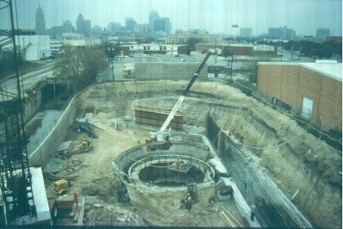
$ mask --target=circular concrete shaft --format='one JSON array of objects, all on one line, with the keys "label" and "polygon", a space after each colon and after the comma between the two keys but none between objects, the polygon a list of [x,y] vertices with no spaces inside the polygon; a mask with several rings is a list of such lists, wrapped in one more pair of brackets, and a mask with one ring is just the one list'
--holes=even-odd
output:
[{"label": "circular concrete shaft", "polygon": [[152,184],[160,186],[164,186],[173,187],[182,185],[186,185],[190,183],[200,183],[209,181],[214,178],[214,172],[211,166],[205,162],[193,157],[182,155],[153,155],[144,158],[136,162],[129,168],[128,175],[132,181],[139,181],[143,182],[147,184]]},{"label": "circular concrete shaft", "polygon": [[200,197],[198,201],[206,205],[210,197],[214,195],[215,191],[215,171],[210,164],[201,159],[208,157],[209,149],[199,144],[181,143],[173,143],[171,147],[167,149],[157,149],[153,151],[144,151],[150,144],[138,146],[128,150],[120,155],[113,163],[113,170],[115,175],[119,177],[125,186],[125,194],[130,200],[132,205],[140,205],[151,209],[156,208],[158,210],[161,205],[170,207],[175,210],[180,208],[180,201],[184,199],[189,185],[195,185]]}]

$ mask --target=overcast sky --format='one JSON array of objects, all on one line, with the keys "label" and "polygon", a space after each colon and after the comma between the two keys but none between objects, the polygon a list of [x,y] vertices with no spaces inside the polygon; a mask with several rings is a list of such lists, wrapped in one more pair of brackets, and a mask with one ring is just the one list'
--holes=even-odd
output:
[{"label": "overcast sky", "polygon": [[[91,20],[92,27],[98,25],[106,28],[109,22],[119,22],[125,26],[125,17],[133,17],[137,23],[148,23],[149,15],[152,10],[156,10],[161,17],[169,17],[171,21],[173,31],[180,29],[186,30],[191,29],[205,29],[212,33],[217,33],[232,34],[238,32],[231,26],[236,23],[240,27],[253,27],[253,35],[259,35],[268,32],[268,27],[275,27],[286,26],[295,30],[298,35],[315,35],[316,28],[329,28],[332,35],[342,35],[342,0],[13,0],[17,5],[19,28],[24,29],[33,29],[35,26],[35,15],[37,9],[40,5],[44,13],[47,28],[61,25],[65,20],[69,20],[75,27],[78,14],[81,13],[85,20]],[[1,29],[8,26],[8,15],[0,11]]]}]

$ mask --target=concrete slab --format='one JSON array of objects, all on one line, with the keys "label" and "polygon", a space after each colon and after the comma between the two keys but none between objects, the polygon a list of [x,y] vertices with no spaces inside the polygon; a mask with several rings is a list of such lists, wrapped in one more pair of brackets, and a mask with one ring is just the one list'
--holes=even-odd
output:
[{"label": "concrete slab", "polygon": [[35,203],[37,212],[37,218],[39,222],[43,221],[47,221],[51,220],[51,218],[48,201],[46,193],[42,170],[41,167],[36,167],[38,168],[31,167],[30,170],[32,177],[32,189]]},{"label": "concrete slab", "polygon": [[105,131],[107,130],[107,126],[106,126],[103,124],[97,121],[91,120],[89,120],[89,123],[98,128]]},{"label": "concrete slab", "polygon": [[228,174],[228,173],[225,167],[222,163],[220,159],[221,158],[214,158],[212,159],[211,159],[207,162],[210,164],[221,174]]},{"label": "concrete slab", "polygon": [[71,145],[72,141],[64,141],[66,142],[62,142],[59,147],[57,151],[59,152],[62,151],[68,150],[69,152]]}]

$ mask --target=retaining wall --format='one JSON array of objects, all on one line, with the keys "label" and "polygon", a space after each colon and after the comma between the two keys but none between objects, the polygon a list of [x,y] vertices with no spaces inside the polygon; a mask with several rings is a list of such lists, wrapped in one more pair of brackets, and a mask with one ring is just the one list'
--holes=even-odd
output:
[{"label": "retaining wall", "polygon": [[250,206],[254,205],[257,207],[256,216],[262,227],[272,227],[309,228],[313,227],[310,223],[300,212],[287,198],[278,187],[267,175],[264,168],[257,163],[255,158],[233,141],[229,136],[224,133],[212,117],[207,116],[206,121],[206,132],[211,142],[213,142],[217,149],[224,165],[231,175],[238,188]]},{"label": "retaining wall", "polygon": [[[46,85],[46,81],[40,81],[35,85],[25,90],[25,98],[24,109],[23,120],[24,118],[24,123],[27,123],[38,111],[41,106],[42,96],[41,89]],[[29,96],[28,94],[29,92]]]},{"label": "retaining wall", "polygon": [[[194,62],[186,62],[188,63],[182,62],[169,63],[161,62],[150,62],[148,63],[135,63],[136,79],[141,80],[156,80],[160,79],[167,80],[173,80],[188,79],[193,76],[198,67],[199,67],[200,63]],[[206,64],[199,76],[199,78],[207,78],[207,69]]]},{"label": "retaining wall", "polygon": [[38,147],[29,157],[29,162],[31,166],[37,165],[42,166],[46,164],[55,154],[60,144],[64,139],[65,134],[70,126],[73,122],[75,118],[76,110],[75,100],[75,96],[70,102],[66,108],[61,115],[55,126],[52,130],[46,137],[45,139]]}]

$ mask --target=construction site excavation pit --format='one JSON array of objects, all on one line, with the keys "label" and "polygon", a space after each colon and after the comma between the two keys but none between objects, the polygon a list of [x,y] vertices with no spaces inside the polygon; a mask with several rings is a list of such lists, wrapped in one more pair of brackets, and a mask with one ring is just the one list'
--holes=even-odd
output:
[{"label": "construction site excavation pit", "polygon": [[156,149],[154,144],[148,144],[130,149],[122,153],[113,163],[113,170],[115,175],[120,177],[122,182],[125,187],[123,192],[119,193],[118,199],[124,201],[129,199],[133,205],[144,205],[157,203],[170,205],[170,197],[174,200],[173,204],[175,208],[180,208],[180,202],[185,196],[187,189],[190,185],[196,187],[198,193],[203,197],[197,200],[207,202],[210,197],[214,195],[215,191],[216,176],[215,171],[211,165],[204,160],[208,158],[209,152],[209,148],[198,144],[184,143],[175,143],[168,145],[168,143],[163,145],[160,149]]},{"label": "construction site excavation pit", "polygon": [[[159,148],[153,144],[142,144],[149,136],[151,128],[160,128],[162,124],[137,122],[142,118],[136,111],[141,107],[159,107],[165,109],[172,108],[187,81],[159,81],[139,82],[127,82],[98,84],[86,89],[76,97],[70,107],[74,108],[77,118],[82,118],[91,111],[93,115],[92,121],[103,124],[106,128],[93,127],[98,138],[91,139],[94,149],[91,153],[78,155],[89,167],[81,169],[69,192],[79,192],[86,183],[93,183],[104,191],[95,196],[83,194],[93,204],[97,204],[101,201],[108,206],[132,211],[149,221],[149,225],[226,226],[226,222],[221,215],[222,206],[234,212],[236,217],[254,227],[249,220],[252,205],[266,212],[265,216],[261,214],[256,216],[257,220],[267,218],[270,207],[287,206],[287,212],[299,213],[291,204],[299,208],[315,226],[336,228],[341,226],[341,172],[341,152],[337,152],[321,140],[308,133],[292,119],[278,110],[245,95],[230,86],[214,82],[197,82],[182,105],[183,131],[172,127],[171,132],[174,140],[169,148]],[[180,209],[180,201],[184,198],[188,183],[196,183],[200,202],[194,203],[192,210]],[[233,194],[231,199],[224,201],[218,199],[218,191],[229,185],[233,186]],[[181,165],[188,165],[188,157],[192,158],[193,167],[179,171],[171,170],[177,166],[176,160],[182,161]],[[72,133],[64,139],[77,141],[87,138],[86,133]],[[111,222],[110,214],[104,209],[97,221]],[[227,170],[225,175],[212,163],[216,160],[221,161]],[[89,220],[100,214],[99,209],[95,209],[86,214]],[[186,134],[206,136],[209,145],[201,137],[196,139],[185,137]],[[289,214],[280,214],[286,222]],[[176,157],[169,161],[169,155]],[[189,180],[191,173],[196,175]],[[270,202],[258,201],[262,199]],[[69,114],[64,117],[73,117]]]}]

